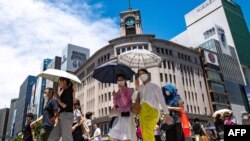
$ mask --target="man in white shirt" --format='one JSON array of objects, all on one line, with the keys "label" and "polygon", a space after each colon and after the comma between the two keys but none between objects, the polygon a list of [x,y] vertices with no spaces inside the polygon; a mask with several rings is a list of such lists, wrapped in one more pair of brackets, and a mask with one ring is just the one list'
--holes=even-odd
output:
[{"label": "man in white shirt", "polygon": [[93,125],[95,130],[94,135],[90,140],[95,141],[102,141],[101,136],[101,131],[99,127],[98,128],[97,124],[95,124]]}]

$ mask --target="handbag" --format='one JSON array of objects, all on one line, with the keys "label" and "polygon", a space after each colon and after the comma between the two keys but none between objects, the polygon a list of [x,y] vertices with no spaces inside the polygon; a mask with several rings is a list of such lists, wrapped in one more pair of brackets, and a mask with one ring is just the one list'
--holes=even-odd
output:
[{"label": "handbag", "polygon": [[132,113],[136,115],[138,115],[139,114],[141,109],[140,100],[140,94],[138,94],[136,99],[135,103],[132,104]]},{"label": "handbag", "polygon": [[208,137],[205,135],[203,135],[200,137],[200,141],[208,141]]},{"label": "handbag", "polygon": [[121,112],[121,117],[130,117],[130,112]]}]

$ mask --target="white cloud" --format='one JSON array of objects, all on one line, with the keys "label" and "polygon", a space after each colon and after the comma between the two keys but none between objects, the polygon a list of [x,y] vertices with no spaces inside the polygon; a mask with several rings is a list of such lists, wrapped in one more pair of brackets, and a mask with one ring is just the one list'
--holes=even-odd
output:
[{"label": "white cloud", "polygon": [[103,18],[97,13],[98,9],[102,7],[102,3],[98,3],[92,6],[85,3],[76,3],[70,4],[71,1],[67,0],[61,1],[52,1],[16,0],[1,0],[0,4],[0,62],[1,66],[0,71],[0,85],[1,91],[0,95],[1,99],[0,108],[5,106],[9,107],[10,103],[10,99],[18,97],[20,86],[25,79],[29,74],[36,75],[40,72],[41,63],[44,58],[52,58],[56,55],[61,56],[62,49],[70,42],[70,43],[86,47],[91,49],[91,55],[100,48],[107,44],[107,41],[118,36],[118,28],[113,19],[107,18]]}]

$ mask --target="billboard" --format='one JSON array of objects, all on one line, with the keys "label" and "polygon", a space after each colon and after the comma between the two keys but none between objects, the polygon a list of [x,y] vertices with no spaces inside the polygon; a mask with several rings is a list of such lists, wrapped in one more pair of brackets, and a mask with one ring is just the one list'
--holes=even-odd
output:
[{"label": "billboard", "polygon": [[73,45],[69,44],[63,51],[62,58],[62,67],[61,65],[62,70],[64,70],[68,71],[73,72],[77,69],[84,63],[86,62],[89,57],[90,53],[89,49]]},{"label": "billboard", "polygon": [[205,61],[207,63],[212,64],[218,66],[219,66],[218,58],[216,54],[213,53],[208,51],[204,51]]}]

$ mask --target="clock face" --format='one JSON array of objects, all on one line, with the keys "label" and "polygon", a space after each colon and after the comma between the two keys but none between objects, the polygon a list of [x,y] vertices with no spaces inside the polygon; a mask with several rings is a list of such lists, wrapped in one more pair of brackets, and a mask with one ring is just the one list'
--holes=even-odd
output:
[{"label": "clock face", "polygon": [[135,21],[134,22],[134,18],[131,17],[126,19],[126,24],[127,26],[131,26],[134,25]]}]

